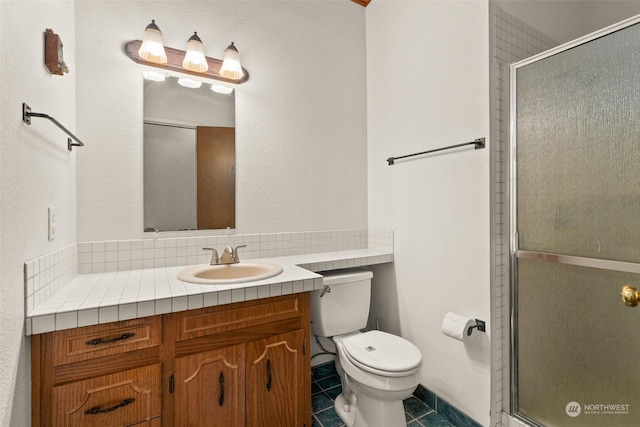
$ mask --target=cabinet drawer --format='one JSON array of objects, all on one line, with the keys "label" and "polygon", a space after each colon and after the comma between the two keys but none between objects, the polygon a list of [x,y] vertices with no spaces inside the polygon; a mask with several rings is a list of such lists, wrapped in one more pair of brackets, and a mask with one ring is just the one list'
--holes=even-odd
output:
[{"label": "cabinet drawer", "polygon": [[92,326],[60,331],[53,333],[53,362],[55,366],[81,361],[103,356],[112,355],[159,345],[161,338],[161,332],[162,322],[159,316],[116,322],[103,325]]},{"label": "cabinet drawer", "polygon": [[302,294],[294,294],[285,296],[226,305],[222,306],[184,312],[176,314],[176,336],[178,341],[235,330],[298,317],[302,317]]},{"label": "cabinet drawer", "polygon": [[151,420],[160,416],[161,412],[161,364],[153,365],[59,386],[53,388],[53,425],[69,427],[128,426]]}]

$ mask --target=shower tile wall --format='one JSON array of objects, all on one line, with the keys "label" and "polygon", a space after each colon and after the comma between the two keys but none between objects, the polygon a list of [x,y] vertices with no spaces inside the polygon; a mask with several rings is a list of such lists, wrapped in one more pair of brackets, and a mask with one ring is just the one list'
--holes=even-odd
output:
[{"label": "shower tile wall", "polygon": [[497,426],[521,426],[520,422],[502,413],[503,409],[508,412],[510,403],[509,364],[509,338],[510,334],[509,313],[509,188],[508,180],[509,166],[509,65],[549,49],[559,44],[493,4],[491,12],[492,51],[491,90],[491,133],[492,149],[491,153],[492,181],[491,204],[493,209],[491,229],[492,241],[492,282],[493,302],[492,323],[496,329],[493,333],[492,350],[495,368],[492,373],[492,388],[495,392],[492,404],[493,424]]}]

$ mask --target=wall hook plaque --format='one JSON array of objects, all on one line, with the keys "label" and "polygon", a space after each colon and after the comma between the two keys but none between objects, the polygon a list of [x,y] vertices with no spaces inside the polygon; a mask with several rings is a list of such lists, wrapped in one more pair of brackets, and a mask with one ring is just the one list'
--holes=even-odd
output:
[{"label": "wall hook plaque", "polygon": [[45,65],[50,72],[55,75],[63,75],[69,72],[69,70],[63,58],[63,44],[59,35],[55,34],[52,29],[46,29],[45,33]]}]

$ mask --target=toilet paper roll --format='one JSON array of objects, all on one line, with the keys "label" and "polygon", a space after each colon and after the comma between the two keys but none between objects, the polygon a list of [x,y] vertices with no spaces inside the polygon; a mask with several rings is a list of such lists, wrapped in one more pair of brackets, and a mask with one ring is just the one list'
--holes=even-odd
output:
[{"label": "toilet paper roll", "polygon": [[444,334],[459,341],[468,342],[472,340],[477,334],[467,335],[467,331],[469,327],[476,325],[476,320],[452,312],[448,312],[445,316],[442,323],[442,330]]}]

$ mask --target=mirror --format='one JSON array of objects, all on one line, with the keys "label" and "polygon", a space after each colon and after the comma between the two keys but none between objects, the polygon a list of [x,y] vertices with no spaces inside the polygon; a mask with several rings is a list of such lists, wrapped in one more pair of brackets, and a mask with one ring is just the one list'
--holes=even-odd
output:
[{"label": "mirror", "polygon": [[160,82],[144,79],[144,231],[169,231],[235,228],[235,93],[223,94],[212,91],[210,84],[204,83],[198,88],[183,87],[178,82],[178,78],[169,76]]}]

